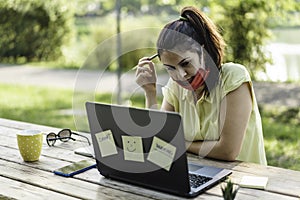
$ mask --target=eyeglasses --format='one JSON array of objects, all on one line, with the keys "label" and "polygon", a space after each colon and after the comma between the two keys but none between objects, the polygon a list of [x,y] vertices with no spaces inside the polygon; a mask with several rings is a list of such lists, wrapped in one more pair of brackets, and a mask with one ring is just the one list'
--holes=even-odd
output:
[{"label": "eyeglasses", "polygon": [[47,144],[50,146],[54,146],[56,140],[61,140],[59,141],[66,142],[70,140],[70,139],[74,141],[77,139],[70,137],[73,135],[71,134],[78,136],[83,137],[87,139],[89,145],[92,145],[87,137],[71,131],[70,129],[63,129],[57,134],[53,133],[55,132],[50,132],[46,137]]}]

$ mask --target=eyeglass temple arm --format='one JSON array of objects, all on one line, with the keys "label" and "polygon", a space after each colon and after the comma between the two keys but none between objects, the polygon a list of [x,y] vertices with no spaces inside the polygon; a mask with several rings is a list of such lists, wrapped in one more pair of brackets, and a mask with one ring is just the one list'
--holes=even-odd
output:
[{"label": "eyeglass temple arm", "polygon": [[91,145],[90,141],[89,141],[88,137],[85,136],[74,132],[72,132],[72,134],[83,137],[87,139],[89,145]]}]

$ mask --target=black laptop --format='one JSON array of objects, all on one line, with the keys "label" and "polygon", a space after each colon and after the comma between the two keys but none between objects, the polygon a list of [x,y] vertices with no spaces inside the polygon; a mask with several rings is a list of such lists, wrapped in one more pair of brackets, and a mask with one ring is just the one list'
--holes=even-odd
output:
[{"label": "black laptop", "polygon": [[157,110],[135,108],[117,105],[106,104],[91,102],[86,102],[86,108],[98,171],[105,177],[137,185],[148,188],[186,197],[193,197],[198,195],[219,182],[225,179],[231,172],[230,170],[207,166],[200,166],[197,164],[187,162],[186,150],[183,130],[183,126],[180,114],[173,112],[165,112]]}]

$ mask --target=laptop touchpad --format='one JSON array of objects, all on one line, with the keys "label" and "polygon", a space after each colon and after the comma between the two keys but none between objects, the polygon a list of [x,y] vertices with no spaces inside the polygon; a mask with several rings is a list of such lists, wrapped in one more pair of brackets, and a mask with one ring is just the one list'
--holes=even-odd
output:
[{"label": "laptop touchpad", "polygon": [[212,177],[219,173],[221,170],[222,172],[222,169],[213,167],[202,167],[201,169],[196,172],[196,173],[210,177]]},{"label": "laptop touchpad", "polygon": [[188,169],[190,172],[194,172],[204,167],[202,166],[189,163],[188,165]]}]

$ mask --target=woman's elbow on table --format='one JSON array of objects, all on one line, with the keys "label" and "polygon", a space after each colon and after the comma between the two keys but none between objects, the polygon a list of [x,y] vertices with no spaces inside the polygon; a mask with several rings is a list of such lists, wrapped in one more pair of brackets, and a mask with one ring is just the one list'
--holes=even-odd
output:
[{"label": "woman's elbow on table", "polygon": [[230,144],[226,142],[224,143],[226,144],[222,144],[222,141],[219,147],[220,149],[219,153],[220,151],[221,153],[222,159],[226,161],[235,161],[239,155],[240,153],[241,148],[240,145],[234,144]]},{"label": "woman's elbow on table", "polygon": [[211,158],[226,161],[235,161],[238,156],[240,152],[240,147],[238,144],[231,142],[227,141],[229,140],[224,140],[224,138],[222,138],[219,140],[214,142],[210,141],[208,142],[204,142],[202,147],[204,147],[203,150],[206,149],[206,154],[205,151],[199,151],[199,155],[205,156]]},{"label": "woman's elbow on table", "polygon": [[228,150],[226,151],[224,151],[223,158],[223,160],[228,161],[232,162],[230,161],[236,161],[237,158],[239,154],[237,152]]}]

